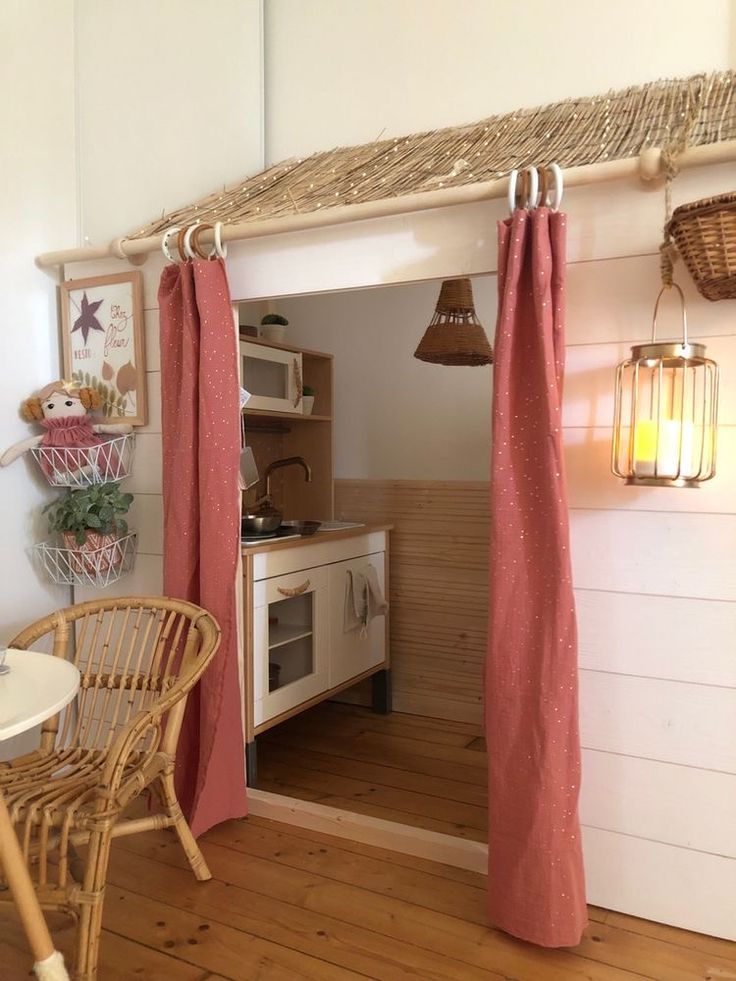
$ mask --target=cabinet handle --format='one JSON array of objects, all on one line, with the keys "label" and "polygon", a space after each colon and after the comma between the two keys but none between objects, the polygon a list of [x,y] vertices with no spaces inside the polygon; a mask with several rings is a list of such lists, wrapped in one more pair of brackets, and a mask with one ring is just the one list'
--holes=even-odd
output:
[{"label": "cabinet handle", "polygon": [[310,586],[310,580],[308,579],[302,584],[293,588],[287,588],[277,587],[277,591],[285,597],[292,597],[300,595],[307,591]]}]

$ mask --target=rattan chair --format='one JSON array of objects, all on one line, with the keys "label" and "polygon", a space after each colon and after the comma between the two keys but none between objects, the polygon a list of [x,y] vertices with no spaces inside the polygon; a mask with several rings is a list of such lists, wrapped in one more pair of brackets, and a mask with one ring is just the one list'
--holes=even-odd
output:
[{"label": "rattan chair", "polygon": [[[175,754],[187,696],[220,646],[220,631],[215,619],[202,608],[176,599],[129,597],[82,603],[59,611],[25,628],[9,645],[21,649],[46,649],[55,656],[68,658],[81,670],[81,688],[75,704],[43,725],[38,750],[0,766],[0,783],[42,906],[71,913],[78,918],[76,974],[77,981],[95,981],[109,850],[114,837],[170,827],[175,830],[197,880],[210,879],[210,873],[178,803],[173,778]],[[161,804],[159,813],[125,819],[131,803],[150,788]],[[0,902],[9,903],[6,892],[0,894]]]}]

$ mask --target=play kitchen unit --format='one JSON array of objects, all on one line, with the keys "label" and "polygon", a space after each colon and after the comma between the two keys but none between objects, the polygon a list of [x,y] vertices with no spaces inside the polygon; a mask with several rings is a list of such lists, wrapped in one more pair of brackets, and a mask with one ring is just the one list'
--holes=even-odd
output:
[{"label": "play kitchen unit", "polygon": [[[332,356],[249,337],[240,337],[241,381],[250,396],[243,410],[247,474],[262,480],[244,479],[242,542],[244,582],[244,637],[246,754],[249,786],[257,785],[256,736],[295,714],[371,676],[374,710],[390,712],[390,687],[388,637],[388,527],[334,521],[332,434]],[[304,389],[313,392],[313,411],[304,411]]]}]

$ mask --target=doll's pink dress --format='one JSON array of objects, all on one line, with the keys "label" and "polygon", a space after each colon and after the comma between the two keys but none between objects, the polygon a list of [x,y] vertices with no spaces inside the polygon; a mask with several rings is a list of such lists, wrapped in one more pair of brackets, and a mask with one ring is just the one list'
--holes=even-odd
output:
[{"label": "doll's pink dress", "polygon": [[84,450],[106,443],[106,439],[94,432],[92,419],[88,416],[74,416],[58,418],[45,419],[39,424],[46,430],[40,445],[48,449],[58,448],[60,452],[43,454],[39,460],[41,468],[50,480],[54,480],[55,475],[61,473],[75,473],[95,464],[97,469],[103,477],[113,477],[117,471],[118,454],[109,447],[103,447],[95,454],[89,454]]}]

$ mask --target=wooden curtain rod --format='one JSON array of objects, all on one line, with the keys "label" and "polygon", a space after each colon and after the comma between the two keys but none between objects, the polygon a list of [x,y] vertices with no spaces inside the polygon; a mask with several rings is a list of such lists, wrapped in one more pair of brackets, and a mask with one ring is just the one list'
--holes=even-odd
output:
[{"label": "wooden curtain rod", "polygon": [[[223,225],[221,237],[223,242],[239,241],[315,228],[322,228],[363,220],[405,214],[505,197],[508,189],[508,177],[495,180],[335,207],[308,213]],[[648,147],[639,157],[572,167],[563,171],[565,189],[621,179],[639,177],[644,181],[650,181],[662,176],[661,149]],[[44,253],[36,257],[36,265],[45,268],[76,262],[118,257],[137,265],[144,263],[147,255],[161,249],[162,235],[135,239],[119,238],[104,246],[81,247]],[[677,159],[679,169],[736,161],[736,139],[693,147],[682,152]],[[200,242],[209,245],[213,240],[211,230],[204,230]]]}]

